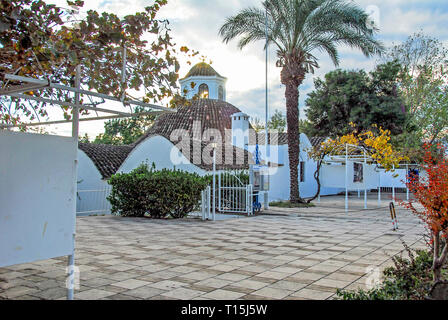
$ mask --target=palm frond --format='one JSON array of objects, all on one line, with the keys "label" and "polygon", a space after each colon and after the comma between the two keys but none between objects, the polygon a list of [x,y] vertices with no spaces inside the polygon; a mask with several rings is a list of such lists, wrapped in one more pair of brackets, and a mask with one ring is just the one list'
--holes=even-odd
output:
[{"label": "palm frond", "polygon": [[367,57],[384,52],[384,45],[374,38],[378,30],[373,29],[367,24],[368,17],[367,13],[353,2],[346,0],[264,0],[262,8],[250,8],[242,10],[237,15],[227,18],[219,33],[225,43],[240,37],[238,47],[242,48],[252,42],[266,39],[266,11],[268,19],[268,41],[275,44],[278,48],[277,53],[279,59],[284,61],[286,57],[295,55],[297,59],[301,59],[304,67],[311,70],[317,65],[317,60],[312,52],[316,50],[327,53],[335,65],[339,64],[339,56],[337,47],[341,45],[347,45],[352,48],[359,49]]}]

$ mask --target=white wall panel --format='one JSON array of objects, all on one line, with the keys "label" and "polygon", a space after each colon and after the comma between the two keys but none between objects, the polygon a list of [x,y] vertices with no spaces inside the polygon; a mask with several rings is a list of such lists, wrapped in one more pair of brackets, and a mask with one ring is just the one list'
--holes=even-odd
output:
[{"label": "white wall panel", "polygon": [[52,258],[71,254],[73,249],[73,236],[76,221],[75,210],[75,164],[76,152],[75,141],[71,138],[13,132],[0,132],[0,267]]}]

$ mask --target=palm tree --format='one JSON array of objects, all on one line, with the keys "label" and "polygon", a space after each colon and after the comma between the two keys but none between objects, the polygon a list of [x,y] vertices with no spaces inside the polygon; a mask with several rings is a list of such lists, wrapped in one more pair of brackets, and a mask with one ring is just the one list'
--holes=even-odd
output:
[{"label": "palm tree", "polygon": [[[303,82],[307,73],[313,73],[315,68],[318,68],[317,57],[312,53],[320,51],[328,54],[335,65],[339,65],[339,57],[337,45],[347,45],[351,47],[360,49],[364,55],[368,57],[375,54],[381,54],[384,49],[382,44],[373,38],[377,30],[368,23],[368,14],[354,3],[344,0],[267,0],[262,3],[264,8],[248,8],[240,11],[237,15],[227,18],[219,32],[225,43],[239,37],[238,45],[240,49],[252,42],[263,39],[277,47],[277,66],[281,68],[281,83],[286,86],[285,93],[286,101],[288,136],[288,147],[290,170],[290,202],[301,202],[298,183],[298,170],[300,147],[298,110],[299,92],[298,88]],[[266,38],[266,19],[268,29]]]}]

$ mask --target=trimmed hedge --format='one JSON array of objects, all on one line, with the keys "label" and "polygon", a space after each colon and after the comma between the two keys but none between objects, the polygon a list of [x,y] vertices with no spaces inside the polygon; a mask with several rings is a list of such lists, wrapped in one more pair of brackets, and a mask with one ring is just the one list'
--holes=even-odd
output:
[{"label": "trimmed hedge", "polygon": [[183,218],[197,206],[201,198],[201,191],[207,187],[208,183],[208,179],[200,176],[195,173],[191,173],[179,170],[172,170],[164,169],[157,172],[153,166],[150,170],[145,163],[129,173],[120,173],[112,176],[108,182],[112,187],[112,191],[108,199],[112,206],[111,211],[115,214],[128,217],[142,217],[149,214],[152,218],[163,218],[170,216],[173,218]]}]

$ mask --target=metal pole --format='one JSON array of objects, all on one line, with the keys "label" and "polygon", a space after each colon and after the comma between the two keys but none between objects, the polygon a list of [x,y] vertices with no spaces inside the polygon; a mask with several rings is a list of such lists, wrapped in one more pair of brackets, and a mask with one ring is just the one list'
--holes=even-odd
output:
[{"label": "metal pole", "polygon": [[348,212],[348,146],[346,143],[346,155],[345,166],[346,164],[345,173],[345,207],[345,211]]},{"label": "metal pole", "polygon": [[[392,183],[392,201],[395,202],[395,178],[393,178]],[[393,164],[393,172],[395,172],[395,167]]]},{"label": "metal pole", "polygon": [[206,196],[205,197],[206,193],[206,189],[201,192],[201,207],[202,219],[204,222],[205,218],[205,208],[206,208],[205,204]]},{"label": "metal pole", "polygon": [[[266,40],[265,51],[265,83],[266,87],[265,94],[265,104],[266,102],[265,109],[265,139],[266,151],[265,149],[266,155],[266,165],[267,165],[270,155],[268,141],[268,123],[269,119],[268,100],[268,48],[269,44],[268,35],[268,11],[266,6],[265,15],[265,34]],[[268,192],[266,190],[264,193],[264,209],[267,210],[269,206],[268,196]]]},{"label": "metal pole", "polygon": [[[74,214],[75,224],[74,222],[75,229],[72,234],[72,253],[68,257],[68,264],[67,300],[74,300],[75,270],[75,245],[76,223],[76,195],[74,198]],[[72,138],[74,139],[75,149],[74,172],[74,190],[77,190],[77,171],[78,161],[77,156],[78,152],[79,124],[79,112],[80,96],[79,92],[75,94],[75,105],[77,105],[73,108],[72,129]],[[79,64],[76,68],[76,74],[75,79],[76,87],[79,91],[80,87],[81,67]]]},{"label": "metal pole", "polygon": [[216,147],[213,147],[213,212],[212,210],[213,221],[215,221],[216,209],[216,170]]},{"label": "metal pole", "polygon": [[364,191],[364,209],[367,209],[367,189],[366,176],[365,172],[366,174],[367,163],[366,154],[364,151],[364,162],[363,173]]},{"label": "metal pole", "polygon": [[124,102],[126,96],[124,88],[126,80],[126,76],[127,58],[127,49],[125,45],[123,48],[123,56],[122,73],[122,77],[121,81],[123,93],[122,92],[121,102]]},{"label": "metal pole", "polygon": [[406,165],[406,179],[405,177],[406,181],[406,198],[408,202],[409,200],[409,191],[408,184],[409,180],[408,182],[409,171],[409,167],[410,166]]},{"label": "metal pole", "polygon": [[381,171],[379,167],[378,168],[378,207],[381,207]]},{"label": "metal pole", "polygon": [[[27,83],[40,84],[44,86],[48,86],[52,88],[63,90],[67,90],[73,92],[78,92],[85,95],[93,96],[110,100],[115,101],[121,102],[121,99],[96,92],[88,91],[66,86],[61,85],[53,83],[48,83],[48,81],[13,75],[5,74],[5,79],[10,80],[26,82]],[[137,105],[142,106],[148,108],[152,108],[169,112],[176,112],[176,110],[168,107],[164,107],[156,105],[150,104],[135,100],[124,101],[126,104]]]},{"label": "metal pole", "polygon": [[[81,103],[77,103],[79,104],[69,102],[61,101],[50,99],[39,97],[37,97],[25,94],[10,94],[11,97],[14,97],[23,99],[27,99],[36,101],[65,106],[69,106],[73,108],[79,107]],[[132,113],[123,112],[119,111],[111,110],[103,108],[95,107],[84,105],[81,106],[82,110],[83,109],[100,112],[125,116],[132,116]]]},{"label": "metal pole", "polygon": [[221,178],[221,171],[218,175],[218,209],[221,213],[222,210],[221,209],[221,184],[222,186]]},{"label": "metal pole", "polygon": [[211,189],[209,185],[207,188],[207,220],[211,219],[210,218],[210,214],[211,200]]}]

